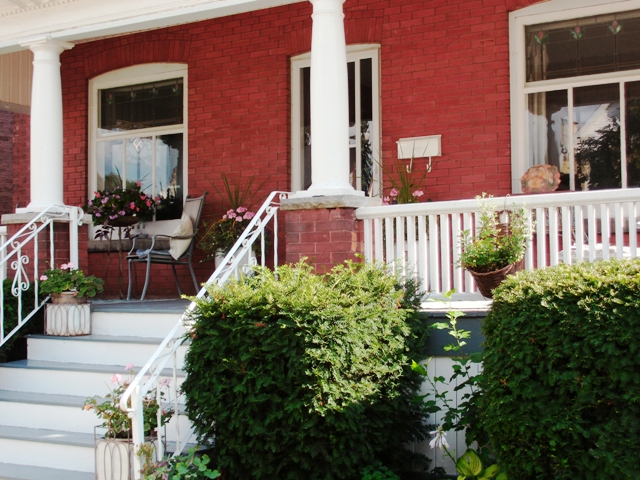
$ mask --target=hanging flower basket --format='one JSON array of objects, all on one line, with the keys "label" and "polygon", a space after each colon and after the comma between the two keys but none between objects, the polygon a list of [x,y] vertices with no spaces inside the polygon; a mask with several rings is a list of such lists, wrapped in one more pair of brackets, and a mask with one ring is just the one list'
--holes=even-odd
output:
[{"label": "hanging flower basket", "polygon": [[131,216],[123,216],[108,220],[107,224],[114,227],[129,227],[136,224],[142,220],[137,216]]},{"label": "hanging flower basket", "polygon": [[497,288],[505,279],[510,274],[523,270],[524,266],[524,259],[492,272],[484,273],[476,272],[470,269],[467,269],[472,276],[481,294],[486,298],[493,298],[493,289]]}]

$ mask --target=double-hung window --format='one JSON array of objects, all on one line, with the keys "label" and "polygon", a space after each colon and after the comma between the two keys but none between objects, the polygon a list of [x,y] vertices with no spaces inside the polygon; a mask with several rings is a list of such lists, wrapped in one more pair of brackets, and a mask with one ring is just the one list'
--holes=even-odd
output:
[{"label": "double-hung window", "polygon": [[[513,191],[519,191],[519,178],[529,167],[539,164],[552,164],[561,172],[560,190],[591,190],[640,186],[640,2],[590,2],[582,9],[569,8],[567,1],[560,0],[538,5],[513,14],[511,19],[512,75]],[[628,8],[633,3],[635,9]]]},{"label": "double-hung window", "polygon": [[[347,47],[347,59],[349,102],[349,134],[350,182],[355,189],[363,191],[369,196],[380,195],[380,129],[378,45],[358,45]],[[313,140],[310,110],[310,53],[293,58],[291,63],[292,79],[292,175],[291,184],[293,192],[306,189],[311,185],[311,144]]]},{"label": "double-hung window", "polygon": [[157,207],[154,221],[161,221],[180,219],[186,191],[186,89],[186,66],[177,64],[153,64],[127,68],[103,75],[93,80],[90,85],[90,192],[97,190],[111,191],[118,186],[131,186],[140,181],[143,192],[156,199]]}]

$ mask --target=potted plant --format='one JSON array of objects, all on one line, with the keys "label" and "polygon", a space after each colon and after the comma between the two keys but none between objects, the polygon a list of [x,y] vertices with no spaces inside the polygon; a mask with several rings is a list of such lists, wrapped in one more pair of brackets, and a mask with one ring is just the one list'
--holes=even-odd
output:
[{"label": "potted plant", "polygon": [[84,211],[92,216],[93,224],[99,228],[95,238],[110,236],[114,227],[126,228],[126,234],[135,223],[152,219],[155,209],[155,201],[147,194],[142,191],[141,181],[123,188],[121,180],[120,186],[116,186],[113,190],[101,190],[94,192],[94,198],[83,206]]},{"label": "potted plant", "polygon": [[45,331],[47,335],[66,336],[87,335],[91,333],[90,314],[90,306],[87,299],[103,291],[103,280],[92,276],[85,276],[82,270],[75,269],[73,263],[69,262],[58,267],[47,270],[40,276],[40,291],[51,296],[52,304],[47,304],[45,311]]},{"label": "potted plant", "polygon": [[462,231],[461,244],[462,251],[459,263],[471,273],[482,295],[487,298],[492,298],[492,290],[498,286],[508,274],[522,269],[527,240],[529,236],[529,230],[524,209],[514,209],[498,212],[495,202],[490,201],[490,196],[477,197],[480,204],[480,225],[474,236],[469,230]]},{"label": "potted plant", "polygon": [[[132,422],[130,418],[120,407],[120,399],[132,381],[134,375],[133,364],[128,364],[125,368],[129,373],[130,378],[126,379],[119,374],[115,374],[111,377],[112,389],[105,397],[95,396],[87,398],[84,403],[84,410],[93,411],[102,421],[101,428],[106,429],[104,435],[96,436],[96,479],[127,478],[134,478],[129,476],[132,472],[133,446],[131,439]],[[173,409],[165,408],[162,404],[165,399],[166,389],[170,383],[170,379],[163,379],[158,388],[150,390],[142,399],[143,407],[143,418],[146,440],[151,443],[158,441],[158,428],[164,426],[173,416]]]},{"label": "potted plant", "polygon": [[204,222],[204,227],[198,245],[207,255],[204,261],[217,259],[216,267],[237,241],[256,213],[246,207],[251,201],[256,191],[261,188],[264,182],[255,189],[252,188],[255,177],[251,177],[243,187],[231,185],[227,176],[222,173],[223,191],[219,190],[213,183],[212,186],[226,206],[227,210],[222,216],[209,222]]}]

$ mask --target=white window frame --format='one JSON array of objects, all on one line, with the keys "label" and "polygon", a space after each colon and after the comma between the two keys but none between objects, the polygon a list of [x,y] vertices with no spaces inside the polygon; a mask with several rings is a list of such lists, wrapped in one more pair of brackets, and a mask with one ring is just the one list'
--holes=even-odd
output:
[{"label": "white window frame", "polygon": [[[133,138],[148,135],[160,135],[166,133],[183,133],[183,170],[182,174],[183,182],[183,200],[187,198],[188,190],[188,80],[188,69],[186,64],[170,63],[156,63],[132,66],[108,72],[90,80],[89,85],[89,107],[88,111],[89,139],[88,152],[89,156],[88,175],[88,186],[89,198],[93,198],[93,192],[97,190],[97,158],[96,147],[98,139],[104,140],[109,137],[109,133],[98,136],[99,90],[131,85],[146,83],[168,79],[182,77],[183,81],[183,124],[137,130],[133,130],[125,135]],[[144,229],[144,233],[151,235],[171,231],[179,225],[180,219],[144,222],[137,225],[135,229]],[[119,131],[118,136],[123,136]]]},{"label": "white window frame", "polygon": [[[604,84],[619,83],[621,92],[620,100],[621,126],[621,171],[623,188],[626,188],[626,159],[624,89],[621,82],[640,80],[640,70],[633,70],[531,82],[526,82],[526,50],[525,27],[533,25],[640,9],[640,0],[560,0],[551,0],[509,13],[511,126],[511,155],[512,189],[513,193],[521,193],[520,179],[527,169],[528,148],[527,95],[531,93],[564,89],[568,90],[568,103],[571,111],[574,88]],[[574,150],[573,139],[571,135],[567,147],[572,170],[574,165]]]},{"label": "white window frame", "polygon": [[[372,121],[374,131],[370,135],[374,162],[373,169],[373,196],[381,196],[381,170],[382,164],[380,156],[381,148],[380,82],[380,45],[376,44],[347,45],[347,63],[354,62],[363,59],[372,59],[372,97],[373,104]],[[311,66],[311,54],[309,52],[291,58],[291,192],[302,191],[304,186],[302,145],[300,132],[301,106],[301,93],[300,70]],[[349,146],[356,149],[356,173],[359,185],[361,174],[361,144],[356,134],[355,146]],[[360,125],[360,92],[357,88],[355,101],[356,109],[356,126]],[[359,79],[356,72],[355,83],[359,85]]]}]

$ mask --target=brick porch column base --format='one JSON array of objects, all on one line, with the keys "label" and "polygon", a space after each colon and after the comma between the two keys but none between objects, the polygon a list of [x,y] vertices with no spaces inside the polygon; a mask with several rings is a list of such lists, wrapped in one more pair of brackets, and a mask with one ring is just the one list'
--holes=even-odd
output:
[{"label": "brick porch column base", "polygon": [[381,205],[381,199],[347,195],[313,197],[290,198],[282,202],[281,209],[284,213],[286,238],[286,263],[296,263],[302,258],[307,257],[309,262],[318,273],[324,273],[348,259],[354,260],[356,254],[364,252],[363,237],[363,221],[356,219],[355,210],[362,206]]}]

